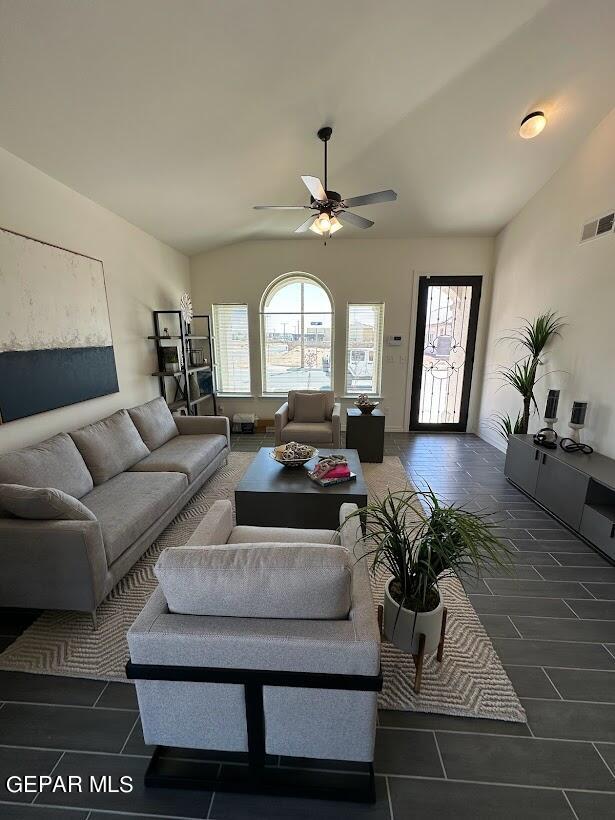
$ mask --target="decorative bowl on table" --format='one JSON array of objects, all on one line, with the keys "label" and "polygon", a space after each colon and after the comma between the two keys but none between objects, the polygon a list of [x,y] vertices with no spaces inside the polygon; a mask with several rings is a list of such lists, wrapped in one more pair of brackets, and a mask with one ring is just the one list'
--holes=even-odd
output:
[{"label": "decorative bowl on table", "polygon": [[374,409],[378,406],[379,402],[375,402],[370,399],[367,394],[361,394],[354,403],[357,408],[359,409],[362,414],[371,414]]},{"label": "decorative bowl on table", "polygon": [[297,442],[290,442],[274,448],[270,454],[273,459],[284,466],[293,468],[300,467],[318,455],[317,449],[309,445],[302,444]]}]

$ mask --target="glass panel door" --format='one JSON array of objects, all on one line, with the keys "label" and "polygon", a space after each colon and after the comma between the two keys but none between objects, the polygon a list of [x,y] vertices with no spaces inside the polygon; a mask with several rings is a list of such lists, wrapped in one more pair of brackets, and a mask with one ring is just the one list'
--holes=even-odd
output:
[{"label": "glass panel door", "polygon": [[417,324],[413,373],[410,425],[411,430],[431,429],[466,430],[482,277],[421,277],[419,281]]}]

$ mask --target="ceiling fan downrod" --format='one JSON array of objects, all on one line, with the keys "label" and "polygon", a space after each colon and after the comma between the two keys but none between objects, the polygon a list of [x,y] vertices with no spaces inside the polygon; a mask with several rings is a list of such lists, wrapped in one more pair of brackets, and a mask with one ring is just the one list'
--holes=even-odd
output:
[{"label": "ceiling fan downrod", "polygon": [[332,135],[332,127],[326,126],[319,129],[317,133],[318,137],[324,144],[324,184],[325,192],[327,192],[328,169],[328,165],[327,144]]}]

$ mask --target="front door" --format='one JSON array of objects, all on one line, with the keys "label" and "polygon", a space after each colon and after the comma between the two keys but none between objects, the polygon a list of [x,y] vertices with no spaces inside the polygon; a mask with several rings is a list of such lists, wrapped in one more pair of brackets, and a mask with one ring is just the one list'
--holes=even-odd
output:
[{"label": "front door", "polygon": [[410,417],[410,430],[447,430],[466,431],[482,280],[480,276],[458,277],[424,276],[419,279],[418,303]]}]

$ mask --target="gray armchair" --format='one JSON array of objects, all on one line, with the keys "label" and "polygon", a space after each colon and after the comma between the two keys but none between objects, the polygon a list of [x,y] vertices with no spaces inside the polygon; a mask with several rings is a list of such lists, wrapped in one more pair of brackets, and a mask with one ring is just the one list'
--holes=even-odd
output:
[{"label": "gray armchair", "polygon": [[288,392],[288,399],[275,414],[275,446],[292,441],[333,449],[341,447],[341,427],[340,404],[335,402],[334,391],[294,390]]},{"label": "gray armchair", "polygon": [[[372,761],[376,726],[377,692],[381,689],[379,632],[371,594],[366,559],[358,560],[352,552],[361,532],[358,518],[345,519],[357,506],[345,503],[340,510],[341,531],[233,526],[230,501],[218,501],[212,506],[186,547],[163,551],[155,570],[160,583],[128,633],[130,656],[126,675],[135,679],[145,742],[157,746],[145,784],[176,786],[184,774],[169,775],[167,746],[208,750],[207,759],[227,759],[248,765],[207,766],[197,778],[191,769],[192,787],[288,794],[301,793],[301,768],[278,766],[276,756],[351,761],[353,783],[341,783],[345,799],[367,801],[375,799]],[[321,783],[315,777],[305,784],[307,797],[340,797],[333,773]]]}]

